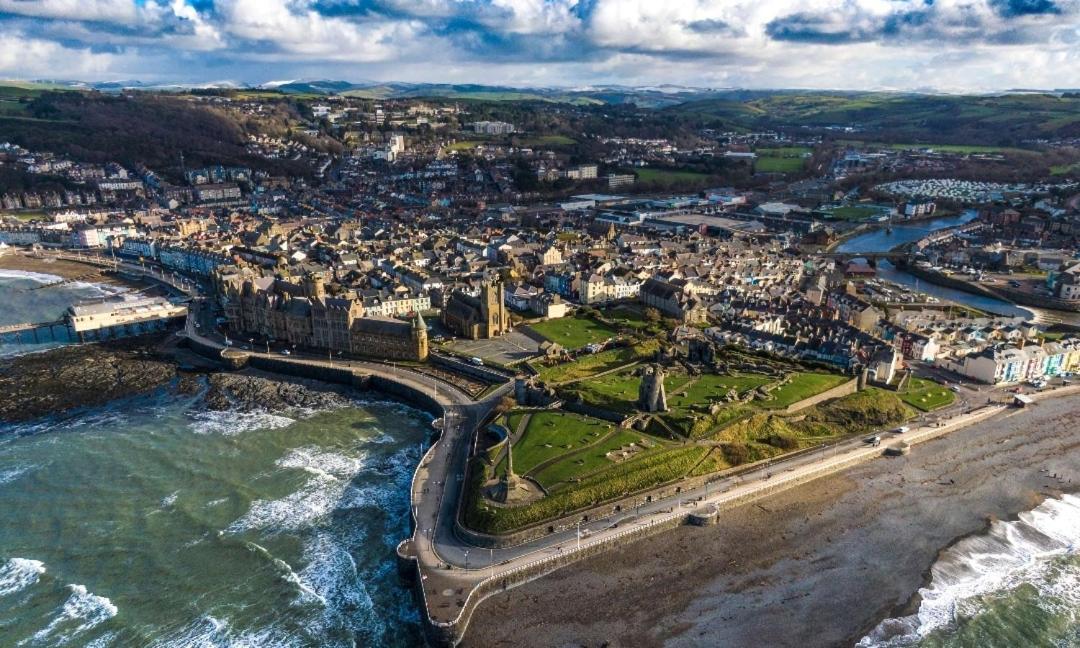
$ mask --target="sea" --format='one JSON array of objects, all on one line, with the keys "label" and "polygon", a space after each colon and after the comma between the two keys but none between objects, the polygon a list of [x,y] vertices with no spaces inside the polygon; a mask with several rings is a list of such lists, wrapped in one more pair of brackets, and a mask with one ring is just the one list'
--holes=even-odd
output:
[{"label": "sea", "polygon": [[[395,545],[408,534],[408,487],[430,425],[430,416],[403,404],[371,397],[331,410],[274,412],[207,412],[200,395],[166,387],[153,393],[26,423],[0,425],[0,647],[289,647],[415,646],[422,643],[419,619],[408,590],[400,585],[394,559]],[[71,285],[27,292],[27,286],[55,281],[54,277],[6,271],[0,277],[0,324],[59,316],[71,301],[109,293],[110,287]],[[4,349],[8,356],[42,350],[32,346]]]},{"label": "sea", "polygon": [[1080,496],[1066,495],[1059,499],[1051,498],[1012,521],[994,521],[987,532],[962,539],[944,551],[932,567],[928,584],[918,592],[918,608],[912,615],[884,620],[857,644],[858,648],[930,647],[1062,648],[1080,646]]}]

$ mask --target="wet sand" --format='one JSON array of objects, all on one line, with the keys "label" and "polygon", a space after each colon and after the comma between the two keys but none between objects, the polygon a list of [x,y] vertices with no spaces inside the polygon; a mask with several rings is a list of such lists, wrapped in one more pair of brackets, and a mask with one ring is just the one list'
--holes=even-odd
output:
[{"label": "wet sand", "polygon": [[18,253],[10,252],[0,257],[0,269],[15,270],[60,276],[65,279],[75,279],[89,283],[95,283],[127,286],[141,288],[142,284],[122,280],[118,276],[107,273],[101,268],[92,265],[70,261],[28,256]]},{"label": "wet sand", "polygon": [[679,528],[571,566],[481,603],[462,643],[469,648],[523,646],[794,646],[805,648],[852,645],[885,617],[897,616],[918,603],[914,600],[939,552],[963,536],[983,531],[991,518],[1007,519],[1036,506],[1047,496],[1080,488],[1080,395],[1042,401],[1026,411],[1018,410],[913,448],[908,457],[881,459],[727,512],[715,528]]}]

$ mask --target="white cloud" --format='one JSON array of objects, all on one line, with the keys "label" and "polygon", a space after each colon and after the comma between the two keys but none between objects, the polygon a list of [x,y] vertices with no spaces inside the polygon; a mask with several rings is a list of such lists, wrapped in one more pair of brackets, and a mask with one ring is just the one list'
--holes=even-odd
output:
[{"label": "white cloud", "polygon": [[223,20],[223,29],[230,35],[244,40],[270,44],[274,49],[270,54],[292,54],[304,57],[358,62],[383,61],[402,55],[413,48],[418,33],[423,30],[423,25],[415,21],[403,20],[372,20],[355,22],[341,18],[324,16],[310,7],[296,7],[296,3],[285,0],[219,0],[217,9]]},{"label": "white cloud", "polygon": [[154,14],[160,12],[161,8],[156,2],[149,1],[140,9],[133,0],[0,0],[0,11],[31,17],[130,24],[138,22],[141,14]]},{"label": "white cloud", "polygon": [[31,37],[20,33],[0,33],[0,76],[7,78],[41,78],[94,79],[109,78],[117,66],[118,58],[112,54],[92,52],[88,49],[79,49],[66,47],[55,42]]},{"label": "white cloud", "polygon": [[815,0],[320,0],[217,0],[212,9],[196,10],[190,0],[0,0],[0,31],[7,45],[22,38],[37,57],[20,75],[71,76],[69,60],[115,78],[115,70],[138,70],[158,78],[195,82],[227,75],[249,82],[288,76],[558,85],[601,83],[675,83],[699,86],[988,89],[1021,86],[1080,87],[1080,0]]}]

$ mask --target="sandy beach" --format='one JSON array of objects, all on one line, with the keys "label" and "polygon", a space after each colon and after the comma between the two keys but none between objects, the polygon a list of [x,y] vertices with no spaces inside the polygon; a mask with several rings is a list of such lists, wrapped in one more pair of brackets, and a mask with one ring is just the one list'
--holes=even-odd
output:
[{"label": "sandy beach", "polygon": [[0,256],[0,269],[15,270],[60,276],[66,279],[76,279],[90,283],[97,283],[117,285],[137,285],[130,282],[125,282],[95,266],[71,261],[35,257],[13,252]]},{"label": "sandy beach", "polygon": [[684,527],[574,565],[484,602],[474,616],[463,645],[473,648],[493,646],[796,646],[803,648],[852,645],[883,618],[900,615],[917,604],[914,597],[940,551],[962,537],[983,531],[991,519],[1009,519],[1038,505],[1046,497],[1080,488],[1080,395],[1045,401],[914,447],[910,456],[877,460],[728,512],[716,528]]}]

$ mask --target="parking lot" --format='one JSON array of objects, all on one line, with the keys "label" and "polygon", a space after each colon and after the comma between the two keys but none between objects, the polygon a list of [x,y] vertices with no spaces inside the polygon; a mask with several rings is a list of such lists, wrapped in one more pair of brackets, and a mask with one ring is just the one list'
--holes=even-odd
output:
[{"label": "parking lot", "polygon": [[459,339],[447,344],[448,348],[459,354],[480,358],[486,362],[492,362],[504,365],[514,363],[534,356],[539,353],[539,344],[529,337],[517,331],[513,331],[501,337],[483,340],[477,340]]}]

